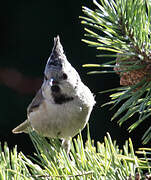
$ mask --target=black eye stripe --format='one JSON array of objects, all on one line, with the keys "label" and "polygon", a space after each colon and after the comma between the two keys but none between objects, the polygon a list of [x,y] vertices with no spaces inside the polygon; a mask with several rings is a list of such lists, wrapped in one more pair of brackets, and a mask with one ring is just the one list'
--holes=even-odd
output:
[{"label": "black eye stripe", "polygon": [[62,76],[65,81],[68,77],[66,73],[62,73],[64,74]]}]

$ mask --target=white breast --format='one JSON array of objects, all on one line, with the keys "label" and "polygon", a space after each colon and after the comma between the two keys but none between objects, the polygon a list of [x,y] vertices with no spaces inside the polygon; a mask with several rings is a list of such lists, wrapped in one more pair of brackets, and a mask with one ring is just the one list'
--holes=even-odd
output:
[{"label": "white breast", "polygon": [[37,111],[33,112],[29,115],[29,119],[33,128],[39,133],[43,135],[43,136],[57,138],[55,137],[62,138],[67,138],[72,137],[78,133],[80,129],[83,129],[88,120],[93,106],[89,107],[85,105],[77,98],[73,99],[75,100],[60,105],[54,104],[49,101],[45,100],[42,105],[41,105]]}]

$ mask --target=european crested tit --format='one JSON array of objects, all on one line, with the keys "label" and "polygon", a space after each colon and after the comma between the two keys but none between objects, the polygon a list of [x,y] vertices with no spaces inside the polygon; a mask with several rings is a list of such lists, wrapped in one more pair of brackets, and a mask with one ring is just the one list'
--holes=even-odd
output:
[{"label": "european crested tit", "polygon": [[63,139],[63,145],[66,151],[69,151],[69,139],[77,134],[81,130],[84,128],[88,121],[93,107],[95,103],[94,97],[89,88],[83,84],[78,73],[77,72],[68,61],[64,53],[63,48],[60,42],[59,35],[54,40],[54,46],[51,54],[47,62],[44,73],[44,79],[43,84],[30,104],[27,109],[27,119],[21,124],[11,131],[14,133],[28,132],[28,127],[30,127],[38,133],[45,137]]}]

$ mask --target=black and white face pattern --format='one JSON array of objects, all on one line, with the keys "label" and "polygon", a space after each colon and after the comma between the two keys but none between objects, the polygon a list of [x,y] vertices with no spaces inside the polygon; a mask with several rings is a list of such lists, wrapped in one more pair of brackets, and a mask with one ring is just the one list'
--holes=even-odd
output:
[{"label": "black and white face pattern", "polygon": [[[80,78],[78,74],[68,61],[64,53],[63,48],[60,42],[59,37],[58,37],[54,39],[54,46],[52,50],[52,52],[47,62],[44,73],[44,83],[43,87],[44,89],[45,98],[49,99],[49,98],[53,99],[53,102],[57,104],[61,104],[66,103],[73,100],[75,98],[73,98],[75,94],[75,88],[77,85],[77,81],[81,79]],[[51,93],[51,97],[50,95]]]},{"label": "black and white face pattern", "polygon": [[[49,83],[48,83],[50,87],[50,93],[52,97],[55,104],[63,104],[73,100],[74,99],[73,97],[63,93],[62,92],[61,87],[60,89],[61,83],[58,82],[60,81],[56,81],[52,78],[50,79],[52,80],[48,79],[46,75],[44,75],[44,79],[45,81],[49,81]],[[61,81],[62,80],[63,81],[67,80],[68,77],[66,73],[63,73],[61,78],[59,78],[60,80]],[[50,80],[51,82],[51,83],[50,85]]]}]

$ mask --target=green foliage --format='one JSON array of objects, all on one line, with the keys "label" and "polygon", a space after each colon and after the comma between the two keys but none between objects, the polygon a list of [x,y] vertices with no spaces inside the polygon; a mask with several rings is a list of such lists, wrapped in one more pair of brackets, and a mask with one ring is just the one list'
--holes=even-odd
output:
[{"label": "green foliage", "polygon": [[[26,157],[22,152],[18,152],[16,146],[12,151],[8,147],[6,143],[3,148],[0,144],[0,180],[32,180],[61,179],[86,180],[90,179],[94,180],[98,179],[103,180],[132,180],[139,176],[137,179],[145,180],[150,178],[144,175],[146,173],[151,174],[151,148],[141,148],[135,153],[131,139],[125,142],[124,148],[119,148],[115,141],[114,143],[109,134],[105,137],[103,143],[97,142],[96,147],[93,140],[91,140],[89,130],[88,131],[87,141],[84,145],[81,134],[72,140],[70,153],[68,155],[62,148],[60,141],[57,139],[47,139],[39,135],[35,132],[30,133],[30,137],[36,149],[36,153],[31,157]],[[110,51],[114,54],[109,55],[109,54],[100,55],[98,56],[116,57],[118,52],[123,57],[122,66],[126,66],[127,65],[129,70],[139,68],[139,64],[137,61],[134,66],[126,63],[124,59],[136,56],[140,61],[145,58],[149,59],[150,51],[150,38],[149,34],[151,29],[150,21],[151,15],[151,6],[150,1],[140,0],[100,0],[100,4],[94,0],[94,2],[98,8],[94,11],[83,6],[83,10],[87,17],[82,17],[83,19],[82,23],[89,26],[89,29],[85,28],[88,34],[85,35],[91,40],[82,40],[90,45],[95,47],[100,50]],[[139,119],[130,127],[130,131],[135,128],[148,117],[151,115],[151,89],[151,83],[143,80],[137,84],[130,87],[122,87],[107,91],[115,91],[115,93],[111,95],[111,101],[106,104],[116,104],[123,103],[122,105],[112,118],[114,119],[125,112],[125,114],[119,121],[120,125],[137,112],[139,115]],[[95,67],[99,68],[104,67],[113,68],[116,61],[115,60],[102,64],[90,64],[84,66],[91,67]],[[144,135],[144,142],[147,143],[151,138],[151,126]],[[96,71],[90,73],[102,73],[102,71]],[[112,70],[104,72],[113,72]]]},{"label": "green foliage", "polygon": [[3,180],[26,180],[26,179],[30,180],[37,179],[35,180],[54,179],[73,179],[80,180],[85,179],[118,180],[125,180],[131,175],[133,180],[137,171],[144,180],[144,171],[150,174],[151,170],[151,161],[148,157],[148,155],[151,155],[151,149],[141,149],[136,153],[140,153],[140,157],[137,157],[134,151],[131,139],[127,140],[122,150],[111,139],[109,133],[104,139],[104,143],[97,142],[97,147],[94,146],[94,142],[90,137],[89,130],[88,133],[88,139],[85,145],[84,145],[81,134],[75,140],[75,137],[71,143],[71,151],[69,155],[62,148],[60,144],[59,140],[55,139],[46,140],[45,138],[40,136],[34,132],[30,134],[31,139],[33,142],[37,151],[33,157],[27,158],[22,152],[18,153],[16,146],[11,152],[8,147],[6,143],[4,146],[4,150],[0,149],[0,179]]},{"label": "green foliage", "polygon": [[[146,66],[150,67],[151,63],[151,57],[150,59],[151,52],[150,48],[151,44],[151,38],[150,34],[151,30],[151,1],[145,0],[101,0],[99,1],[93,0],[94,4],[98,7],[94,11],[86,7],[83,7],[83,11],[86,17],[79,17],[83,20],[80,22],[89,28],[85,28],[87,40],[83,38],[83,41],[90,45],[90,46],[95,47],[102,52],[108,51],[113,54],[102,54],[97,57],[109,57],[109,59],[106,63],[102,64],[87,64],[83,67],[94,67],[98,68],[105,67],[109,68],[109,70],[103,71],[98,70],[89,72],[89,74],[98,73],[110,73],[115,72],[110,68],[116,67],[117,60],[113,60],[113,57],[120,57],[120,64],[118,64],[120,68],[119,72],[123,72],[122,73],[143,68],[144,61]],[[121,117],[118,121],[120,125],[121,125],[131,117],[135,114],[138,114],[138,120],[128,128],[130,132],[139,125],[146,120],[146,121],[150,121],[151,113],[151,82],[145,78],[136,84],[130,86],[119,88],[114,89],[115,93],[111,95],[111,102],[106,104],[115,104],[114,105],[120,104],[121,106],[115,114],[112,119],[119,117]],[[143,137],[143,143],[148,143],[151,139],[151,127],[148,127]],[[135,61],[127,61],[131,59],[135,59]]]}]

